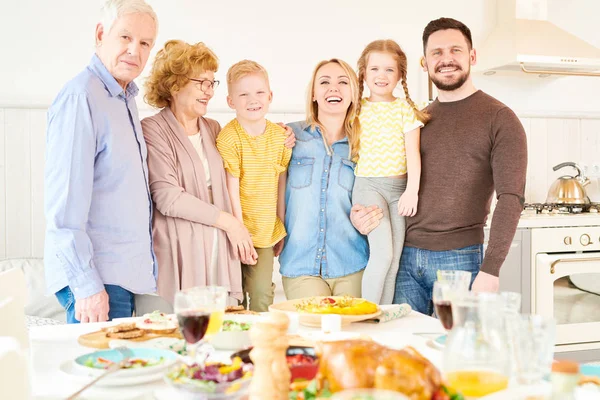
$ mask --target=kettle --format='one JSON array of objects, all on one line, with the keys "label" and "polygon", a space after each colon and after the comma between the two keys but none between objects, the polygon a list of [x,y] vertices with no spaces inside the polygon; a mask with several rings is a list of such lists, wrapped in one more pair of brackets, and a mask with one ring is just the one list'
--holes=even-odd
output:
[{"label": "kettle", "polygon": [[585,186],[590,183],[590,179],[584,176],[580,167],[575,162],[564,162],[553,167],[553,171],[569,166],[575,168],[578,172],[576,176],[571,176],[565,175],[558,178],[551,186],[548,192],[546,203],[555,204],[590,204],[590,200],[585,191]]}]

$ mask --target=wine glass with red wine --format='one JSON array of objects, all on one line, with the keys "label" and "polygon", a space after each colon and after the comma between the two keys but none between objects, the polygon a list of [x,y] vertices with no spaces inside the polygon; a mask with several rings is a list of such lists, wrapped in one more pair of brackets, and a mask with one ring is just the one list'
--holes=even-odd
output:
[{"label": "wine glass with red wine", "polygon": [[197,350],[203,343],[203,339],[212,335],[220,330],[222,325],[224,311],[226,307],[228,290],[224,287],[212,286],[205,287],[197,287],[177,292],[175,296],[174,306],[174,310],[177,316],[179,327],[182,335],[186,341],[188,354],[194,363],[197,361]]},{"label": "wine glass with red wine", "polygon": [[466,291],[461,285],[457,285],[449,282],[436,281],[434,283],[432,296],[435,312],[443,326],[447,331],[451,330],[453,326],[452,301],[458,295]]}]

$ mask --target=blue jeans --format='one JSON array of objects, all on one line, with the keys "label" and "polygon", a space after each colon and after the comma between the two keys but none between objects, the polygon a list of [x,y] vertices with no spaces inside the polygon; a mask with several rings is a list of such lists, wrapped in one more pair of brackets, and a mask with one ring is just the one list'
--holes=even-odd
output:
[{"label": "blue jeans", "polygon": [[[105,285],[105,290],[107,291],[109,298],[109,320],[116,318],[124,318],[132,316],[134,309],[134,294],[119,286],[113,285]],[[62,307],[65,308],[67,317],[67,323],[80,323],[75,317],[75,298],[70,288],[67,286],[55,294]]]},{"label": "blue jeans", "polygon": [[404,247],[400,263],[400,268],[396,278],[394,304],[408,303],[413,309],[427,315],[433,315],[432,292],[434,283],[437,279],[437,270],[464,270],[472,273],[471,286],[479,271],[483,258],[483,245],[474,245],[459,249],[444,251],[433,251],[410,247]]}]

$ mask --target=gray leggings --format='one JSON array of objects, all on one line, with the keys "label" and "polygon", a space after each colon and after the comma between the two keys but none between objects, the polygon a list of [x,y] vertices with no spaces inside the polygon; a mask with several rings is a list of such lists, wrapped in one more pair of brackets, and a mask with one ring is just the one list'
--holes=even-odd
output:
[{"label": "gray leggings", "polygon": [[353,189],[352,203],[366,206],[375,205],[383,209],[383,217],[380,223],[368,236],[370,251],[370,257],[363,276],[362,285],[362,297],[378,304],[391,304],[394,298],[395,282],[404,243],[405,233],[405,218],[398,214],[398,202],[400,197],[406,189],[406,179],[383,177],[356,177]]}]

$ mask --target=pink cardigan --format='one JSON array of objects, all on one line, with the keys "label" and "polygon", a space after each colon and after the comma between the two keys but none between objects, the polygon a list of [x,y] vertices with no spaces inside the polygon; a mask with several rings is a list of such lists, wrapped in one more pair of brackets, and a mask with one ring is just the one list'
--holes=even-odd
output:
[{"label": "pink cardigan", "polygon": [[176,291],[196,286],[215,285],[228,287],[231,297],[242,300],[241,273],[240,264],[224,231],[218,229],[218,267],[217,282],[208,282],[213,240],[213,228],[220,211],[233,212],[227,189],[225,172],[222,159],[217,150],[215,144],[220,128],[219,122],[201,117],[199,121],[204,153],[208,160],[212,181],[213,203],[211,204],[203,165],[198,154],[171,110],[167,107],[155,115],[142,120],[142,127],[148,150],[149,186],[154,204],[153,229],[154,248],[158,264],[158,294],[172,304]]}]

